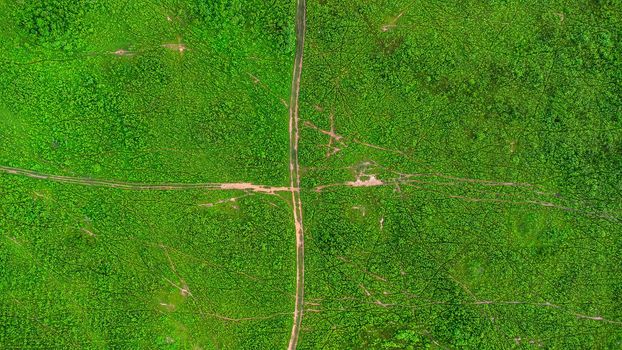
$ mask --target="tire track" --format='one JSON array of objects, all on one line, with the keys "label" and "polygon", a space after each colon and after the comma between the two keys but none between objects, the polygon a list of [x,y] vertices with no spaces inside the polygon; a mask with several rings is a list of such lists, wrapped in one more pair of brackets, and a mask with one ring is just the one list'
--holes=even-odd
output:
[{"label": "tire track", "polygon": [[221,190],[240,190],[275,195],[279,192],[298,192],[298,188],[294,189],[286,187],[274,187],[261,185],[257,185],[250,183],[159,183],[155,184],[149,183],[129,182],[104,179],[99,179],[84,177],[75,177],[47,174],[25,169],[2,166],[0,166],[0,173],[18,175],[36,179],[43,180],[88,186],[112,188],[124,190],[146,191],[150,190],[155,191],[189,190],[198,189]]}]

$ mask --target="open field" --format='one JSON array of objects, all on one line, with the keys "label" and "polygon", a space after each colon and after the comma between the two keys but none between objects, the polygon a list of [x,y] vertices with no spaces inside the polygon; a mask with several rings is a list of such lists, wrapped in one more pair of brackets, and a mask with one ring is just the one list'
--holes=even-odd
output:
[{"label": "open field", "polygon": [[0,2],[0,212],[0,349],[499,349],[618,349],[622,342],[622,4],[608,0],[554,1],[317,1],[47,0]]}]

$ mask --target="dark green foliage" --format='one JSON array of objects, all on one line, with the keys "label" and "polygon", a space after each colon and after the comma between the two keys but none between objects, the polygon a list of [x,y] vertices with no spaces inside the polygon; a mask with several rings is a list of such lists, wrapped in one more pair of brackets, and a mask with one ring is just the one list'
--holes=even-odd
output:
[{"label": "dark green foliage", "polygon": [[83,31],[88,30],[88,22],[83,20],[94,4],[89,0],[80,0],[76,1],[64,0],[43,0],[41,1],[27,1],[26,4],[14,4],[15,9],[14,16],[22,32],[29,38],[28,42],[33,44],[56,49],[61,49],[68,51],[78,48],[77,45],[83,44],[75,37],[80,35]]}]

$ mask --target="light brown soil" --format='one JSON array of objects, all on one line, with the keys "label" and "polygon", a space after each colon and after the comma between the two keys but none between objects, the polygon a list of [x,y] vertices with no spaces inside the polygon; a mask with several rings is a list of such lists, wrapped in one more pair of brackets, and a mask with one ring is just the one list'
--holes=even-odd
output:
[{"label": "light brown soil", "polygon": [[186,46],[184,44],[178,43],[166,43],[168,44],[164,44],[161,46],[172,50],[177,51],[183,54],[186,50],[188,50]]},{"label": "light brown soil", "polygon": [[355,179],[357,180],[352,182],[348,182],[344,183],[348,186],[353,187],[367,187],[380,186],[384,185],[384,182],[376,178],[375,175],[369,175],[369,176],[366,180],[362,180],[359,178]]}]

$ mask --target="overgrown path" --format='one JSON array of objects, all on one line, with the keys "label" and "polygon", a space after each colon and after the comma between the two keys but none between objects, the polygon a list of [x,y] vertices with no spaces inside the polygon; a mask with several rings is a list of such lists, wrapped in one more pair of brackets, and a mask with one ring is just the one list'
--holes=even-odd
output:
[{"label": "overgrown path", "polygon": [[302,205],[300,197],[300,176],[298,160],[299,122],[299,97],[301,76],[302,72],[304,44],[306,25],[306,0],[298,0],[296,14],[296,43],[295,60],[293,69],[290,101],[289,108],[290,162],[290,186],[292,198],[292,205],[296,237],[296,284],[294,318],[292,328],[288,349],[292,350],[296,349],[303,315],[304,285],[304,232],[302,216]]},{"label": "overgrown path", "polygon": [[278,192],[297,192],[297,189],[291,189],[287,187],[273,187],[248,183],[159,183],[155,184],[149,183],[128,182],[103,179],[97,179],[85,177],[75,177],[47,174],[29,170],[4,166],[0,166],[0,173],[19,175],[36,179],[47,180],[56,182],[67,183],[89,186],[114,188],[125,190],[152,190],[161,191],[184,190],[200,189],[223,190],[241,190],[269,194],[275,194]]}]

